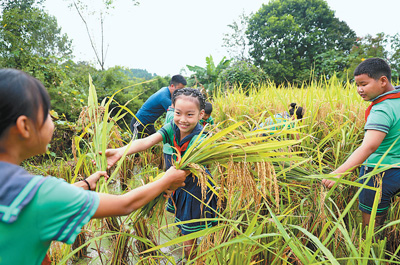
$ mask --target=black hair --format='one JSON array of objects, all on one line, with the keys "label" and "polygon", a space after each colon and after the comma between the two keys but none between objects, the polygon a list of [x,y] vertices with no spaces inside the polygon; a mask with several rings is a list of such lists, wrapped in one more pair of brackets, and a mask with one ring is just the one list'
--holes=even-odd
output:
[{"label": "black hair", "polygon": [[42,126],[47,118],[50,108],[50,98],[45,88],[41,82],[35,78],[19,70],[13,69],[0,69],[0,139],[6,130],[15,124],[19,116],[24,115],[36,122],[38,122],[38,116],[40,109],[43,114],[43,119]]},{"label": "black hair", "polygon": [[210,102],[206,102],[205,104],[205,108],[204,109],[206,114],[211,114],[213,110],[213,107],[211,103]]},{"label": "black hair", "polygon": [[205,109],[205,98],[201,92],[199,90],[191,88],[181,88],[183,89],[178,89],[173,92],[172,99],[172,103],[174,106],[176,101],[179,97],[183,96],[187,96],[192,97],[197,99],[200,111],[204,109]]},{"label": "black hair", "polygon": [[360,63],[356,68],[354,71],[354,76],[358,76],[363,74],[367,74],[370,78],[377,80],[382,76],[386,76],[390,83],[391,81],[391,69],[389,65],[388,65],[386,61],[380,58],[368,58]]},{"label": "black hair", "polygon": [[297,108],[297,104],[295,103],[291,103],[290,106],[291,108],[289,109],[289,113],[291,117],[295,114],[296,114],[297,119],[302,119],[303,117],[303,113],[304,109],[303,108],[299,106]]},{"label": "black hair", "polygon": [[175,87],[176,86],[180,84],[182,84],[186,86],[187,84],[187,82],[185,78],[181,75],[175,75],[173,76],[172,77],[170,81],[170,85],[172,85],[172,83]]}]

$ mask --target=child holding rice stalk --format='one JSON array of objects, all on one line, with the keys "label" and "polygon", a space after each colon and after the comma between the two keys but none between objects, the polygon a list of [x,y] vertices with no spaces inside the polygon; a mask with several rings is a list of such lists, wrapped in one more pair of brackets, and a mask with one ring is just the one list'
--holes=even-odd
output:
[{"label": "child holding rice stalk", "polygon": [[[184,155],[185,151],[190,147],[203,130],[202,126],[199,122],[204,115],[205,99],[203,95],[198,90],[191,88],[182,88],[173,92],[172,103],[175,109],[173,121],[165,125],[156,133],[145,138],[135,140],[131,143],[127,154],[133,154],[147,149],[162,141],[171,145],[174,149],[174,154],[171,159],[166,161],[166,168],[171,167],[173,162]],[[191,175],[186,178],[184,189],[177,189],[169,200],[167,206],[167,210],[176,214],[175,222],[188,221],[203,218],[214,218],[217,201],[217,199],[207,187],[207,193],[206,198],[202,198],[201,188],[198,183],[199,181],[196,176]],[[184,235],[202,230],[216,224],[216,222],[205,222],[193,221],[193,222],[178,225]],[[114,164],[123,156],[128,145],[117,149],[110,149],[106,150],[107,163],[109,168]],[[185,257],[193,256],[192,252],[194,249],[196,240],[192,239],[184,242],[184,249]],[[202,203],[203,199],[206,206]]]},{"label": "child holding rice stalk", "polygon": [[31,76],[21,71],[13,69],[0,69],[0,210],[0,264],[41,264],[45,257],[52,240],[60,241],[70,244],[74,242],[82,227],[92,218],[126,215],[150,202],[160,194],[164,192],[168,194],[173,190],[184,185],[186,175],[185,171],[172,168],[159,180],[131,191],[123,195],[102,194],[86,190],[95,190],[98,179],[102,176],[107,177],[106,172],[97,172],[84,180],[71,185],[63,180],[52,177],[35,176],[30,174],[19,165],[26,159],[39,154],[45,153],[54,131],[54,125],[49,114],[50,106],[50,98],[42,83]]},{"label": "child holding rice stalk", "polygon": [[[398,142],[400,137],[400,87],[394,87],[391,83],[391,70],[389,66],[383,59],[377,58],[369,58],[360,63],[355,70],[354,74],[357,87],[357,91],[364,101],[371,101],[370,105],[367,109],[365,115],[366,122],[365,127],[365,135],[361,146],[354,151],[345,163],[332,172],[339,174],[351,171],[362,164],[360,171],[360,178],[372,171],[376,167],[389,167],[389,169],[371,177],[367,184],[368,186],[375,187],[381,179],[382,196],[377,209],[375,221],[375,226],[382,226],[386,218],[392,197],[400,190],[400,143]],[[362,212],[363,227],[370,223],[371,212],[375,197],[375,190],[363,189],[359,195],[359,208]],[[330,189],[336,182],[331,179],[323,179],[321,183]],[[365,179],[361,178],[360,183],[364,183]],[[339,178],[340,174],[335,177]]]}]

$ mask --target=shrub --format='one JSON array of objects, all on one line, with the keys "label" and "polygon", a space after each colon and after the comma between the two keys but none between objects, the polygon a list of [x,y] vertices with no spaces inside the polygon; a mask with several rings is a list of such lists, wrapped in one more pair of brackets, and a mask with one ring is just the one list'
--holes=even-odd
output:
[{"label": "shrub", "polygon": [[266,80],[266,76],[262,69],[258,68],[254,65],[246,61],[237,61],[227,68],[221,72],[218,78],[218,81],[224,84],[227,84],[228,87],[236,86],[238,87],[247,88],[251,86],[257,86]]}]

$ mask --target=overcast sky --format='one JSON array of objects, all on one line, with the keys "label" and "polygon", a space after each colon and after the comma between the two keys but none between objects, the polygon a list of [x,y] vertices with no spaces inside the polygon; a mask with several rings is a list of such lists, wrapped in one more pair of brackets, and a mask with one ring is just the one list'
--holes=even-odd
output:
[{"label": "overcast sky", "polygon": [[[139,6],[134,6],[131,0],[115,0],[115,9],[105,18],[104,27],[105,42],[108,46],[106,62],[106,68],[117,65],[132,68],[140,68],[159,75],[173,75],[178,73],[187,65],[198,65],[203,67],[206,65],[205,58],[211,54],[216,64],[224,57],[228,55],[226,51],[222,46],[224,34],[230,32],[227,26],[237,19],[243,13],[257,12],[265,1],[255,0],[141,0]],[[328,4],[338,18],[344,21],[355,31],[358,36],[372,35],[381,32],[392,35],[400,32],[400,22],[398,13],[400,9],[400,0],[327,0]],[[95,62],[95,57],[92,49],[83,23],[75,9],[68,8],[68,0],[47,0],[46,4],[47,12],[56,17],[59,25],[66,34],[73,40],[75,61],[82,60]],[[91,33],[95,36],[97,45],[100,45],[100,22],[89,18],[88,22]],[[90,2],[97,2],[101,0],[86,0]]]}]

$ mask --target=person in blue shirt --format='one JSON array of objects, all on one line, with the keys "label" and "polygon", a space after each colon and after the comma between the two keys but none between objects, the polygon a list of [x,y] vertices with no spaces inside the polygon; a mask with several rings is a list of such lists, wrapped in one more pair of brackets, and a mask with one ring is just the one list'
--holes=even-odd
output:
[{"label": "person in blue shirt", "polygon": [[155,133],[154,123],[162,114],[166,112],[169,106],[171,106],[171,96],[174,91],[185,87],[187,83],[185,79],[182,75],[174,75],[171,79],[169,87],[164,87],[154,94],[150,96],[138,111],[131,121],[130,126],[131,131],[134,137],[140,139],[148,136]]}]

